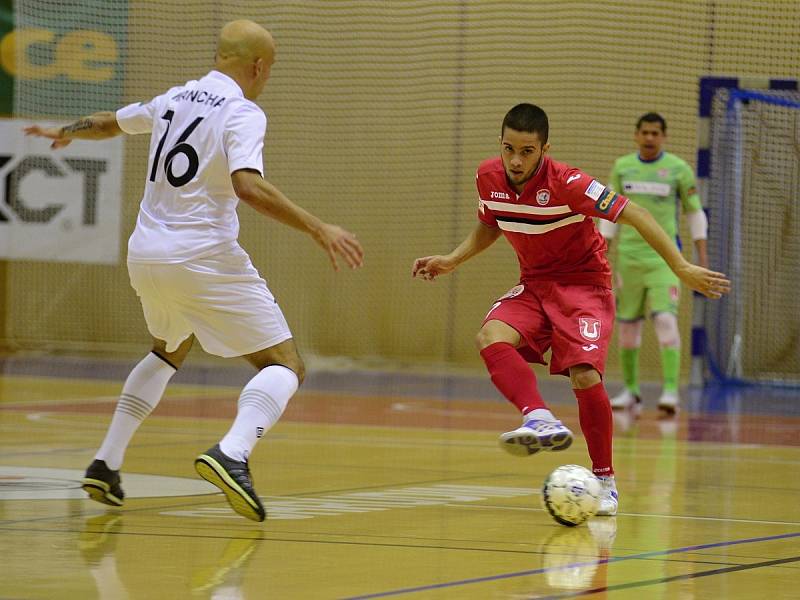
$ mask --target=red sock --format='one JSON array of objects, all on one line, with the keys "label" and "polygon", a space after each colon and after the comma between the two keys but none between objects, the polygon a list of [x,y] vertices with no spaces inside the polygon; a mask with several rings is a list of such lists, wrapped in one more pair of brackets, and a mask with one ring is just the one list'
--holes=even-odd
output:
[{"label": "red sock", "polygon": [[610,404],[607,393],[601,381],[588,389],[572,389],[578,401],[580,425],[588,446],[588,450],[592,463],[592,470],[595,475],[602,476],[609,476],[614,474],[612,463],[612,448],[613,420]]},{"label": "red sock", "polygon": [[504,342],[497,342],[486,347],[480,353],[485,363],[494,384],[501,393],[524,414],[536,409],[547,408],[538,390],[535,373],[527,363],[511,344]]}]

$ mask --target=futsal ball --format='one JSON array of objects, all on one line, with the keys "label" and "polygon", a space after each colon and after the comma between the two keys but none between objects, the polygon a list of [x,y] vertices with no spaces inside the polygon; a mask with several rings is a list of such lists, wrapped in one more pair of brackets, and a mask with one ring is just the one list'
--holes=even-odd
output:
[{"label": "futsal ball", "polygon": [[570,527],[579,525],[595,515],[599,507],[600,499],[602,495],[602,485],[598,478],[590,471],[582,466],[572,464],[558,467],[545,479],[542,491],[543,506],[558,523]]}]

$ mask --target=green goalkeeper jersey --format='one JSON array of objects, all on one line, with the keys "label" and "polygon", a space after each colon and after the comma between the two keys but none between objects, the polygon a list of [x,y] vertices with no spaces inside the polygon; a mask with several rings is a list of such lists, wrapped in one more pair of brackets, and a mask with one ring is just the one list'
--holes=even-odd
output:
[{"label": "green goalkeeper jersey", "polygon": [[[702,208],[697,192],[694,174],[690,166],[683,160],[677,156],[668,152],[662,152],[656,159],[649,161],[641,160],[636,152],[617,158],[609,179],[609,186],[614,190],[624,195],[650,212],[671,238],[677,239],[679,208],[679,202],[684,212],[692,212]],[[620,225],[618,237],[618,253],[626,260],[644,264],[663,263],[663,259],[641,236],[632,226]]]}]

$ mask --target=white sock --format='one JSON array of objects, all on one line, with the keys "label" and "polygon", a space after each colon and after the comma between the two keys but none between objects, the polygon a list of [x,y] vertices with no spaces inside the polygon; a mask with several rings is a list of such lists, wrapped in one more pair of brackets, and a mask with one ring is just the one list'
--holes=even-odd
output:
[{"label": "white sock", "polygon": [[225,455],[237,461],[246,461],[258,440],[278,421],[289,401],[298,388],[299,381],[294,371],[279,365],[272,365],[263,369],[244,387],[239,398],[237,416],[231,428],[220,443],[220,448]]},{"label": "white sock", "polygon": [[136,365],[125,382],[109,428],[105,438],[95,457],[97,459],[104,460],[110,469],[117,470],[121,467],[127,446],[139,426],[158,404],[169,381],[176,371],[176,369],[151,352]]},{"label": "white sock", "polygon": [[523,420],[526,421],[533,419],[555,422],[557,420],[550,410],[546,409],[536,409],[529,412],[524,415]]}]

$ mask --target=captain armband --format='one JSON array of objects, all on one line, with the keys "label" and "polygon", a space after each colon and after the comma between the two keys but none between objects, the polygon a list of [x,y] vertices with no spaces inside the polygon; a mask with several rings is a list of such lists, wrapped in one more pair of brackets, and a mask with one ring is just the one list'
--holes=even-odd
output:
[{"label": "captain armband", "polygon": [[694,241],[707,239],[708,223],[704,209],[700,209],[692,212],[686,213],[686,216],[692,240]]}]

